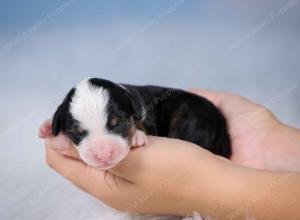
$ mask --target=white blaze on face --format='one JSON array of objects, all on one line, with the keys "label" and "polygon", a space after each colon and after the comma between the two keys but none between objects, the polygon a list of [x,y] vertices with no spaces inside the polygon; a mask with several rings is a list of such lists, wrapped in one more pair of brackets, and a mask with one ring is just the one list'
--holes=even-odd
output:
[{"label": "white blaze on face", "polygon": [[107,121],[107,117],[106,108],[108,104],[109,96],[108,92],[102,88],[98,88],[90,84],[88,80],[84,80],[79,83],[76,87],[76,91],[72,99],[70,106],[71,113],[73,117],[81,123],[81,127],[89,131],[104,132]]},{"label": "white blaze on face", "polygon": [[76,91],[70,104],[70,111],[74,119],[80,123],[80,127],[86,130],[88,134],[80,143],[78,147],[80,157],[89,165],[101,168],[109,168],[116,164],[126,156],[129,150],[127,140],[117,135],[108,132],[106,126],[108,118],[107,112],[107,108],[109,100],[109,95],[108,91],[100,87],[94,86],[87,80],[82,80],[76,87]]}]

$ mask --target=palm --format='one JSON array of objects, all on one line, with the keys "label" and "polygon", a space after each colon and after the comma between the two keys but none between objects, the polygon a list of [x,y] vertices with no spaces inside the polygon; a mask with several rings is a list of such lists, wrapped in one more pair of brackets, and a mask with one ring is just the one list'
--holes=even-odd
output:
[{"label": "palm", "polygon": [[229,132],[231,137],[233,154],[230,159],[234,162],[243,165],[258,168],[264,168],[264,152],[266,148],[268,137],[271,132],[279,123],[272,113],[265,108],[239,96],[227,94],[215,93],[200,90],[192,91],[204,96],[213,102],[223,113],[227,120]]}]

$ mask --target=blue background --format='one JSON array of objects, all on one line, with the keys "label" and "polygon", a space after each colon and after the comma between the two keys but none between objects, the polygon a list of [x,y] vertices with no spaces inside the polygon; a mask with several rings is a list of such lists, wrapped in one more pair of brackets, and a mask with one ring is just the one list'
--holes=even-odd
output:
[{"label": "blue background", "polygon": [[206,0],[122,1],[111,0],[95,1],[71,0],[67,1],[55,0],[34,1],[0,0],[0,97],[1,101],[0,128],[1,147],[0,164],[2,171],[0,178],[0,198],[6,198],[0,204],[0,215],[2,219],[36,219],[109,219],[109,214],[100,208],[97,202],[93,203],[90,197],[74,188],[46,167],[43,156],[43,143],[37,139],[37,130],[39,125],[45,118],[50,117],[67,91],[81,79],[92,76],[105,78],[120,82],[139,84],[156,84],[184,88],[197,87],[241,94],[270,108],[280,120],[300,128],[300,55],[300,2],[281,0],[232,0],[226,1]]}]

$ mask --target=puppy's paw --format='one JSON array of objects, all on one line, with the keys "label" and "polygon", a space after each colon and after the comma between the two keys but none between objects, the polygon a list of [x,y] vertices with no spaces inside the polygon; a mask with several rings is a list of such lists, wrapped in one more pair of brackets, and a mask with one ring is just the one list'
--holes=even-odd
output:
[{"label": "puppy's paw", "polygon": [[47,120],[41,125],[39,129],[38,136],[43,139],[45,139],[51,136],[52,132],[52,121],[53,120],[49,119]]},{"label": "puppy's paw", "polygon": [[132,138],[131,142],[131,146],[134,147],[138,147],[147,145],[148,141],[148,139],[144,132],[140,130],[136,129],[136,130]]}]

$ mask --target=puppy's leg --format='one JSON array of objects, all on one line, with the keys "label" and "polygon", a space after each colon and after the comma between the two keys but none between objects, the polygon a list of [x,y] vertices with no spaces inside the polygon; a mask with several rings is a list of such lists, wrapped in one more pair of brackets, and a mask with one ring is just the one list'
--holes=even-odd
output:
[{"label": "puppy's leg", "polygon": [[51,136],[52,132],[52,121],[53,120],[49,119],[47,120],[40,126],[38,136],[43,139],[45,139]]},{"label": "puppy's leg", "polygon": [[147,145],[148,141],[148,139],[144,132],[138,129],[136,129],[136,130],[132,137],[131,144],[132,147],[138,147]]},{"label": "puppy's leg", "polygon": [[50,119],[44,122],[39,129],[39,137],[43,139],[48,139],[45,141],[51,142],[51,144],[52,148],[58,151],[64,151],[68,150],[71,145],[71,143],[69,139],[62,133],[55,137],[52,136],[52,120]]}]

